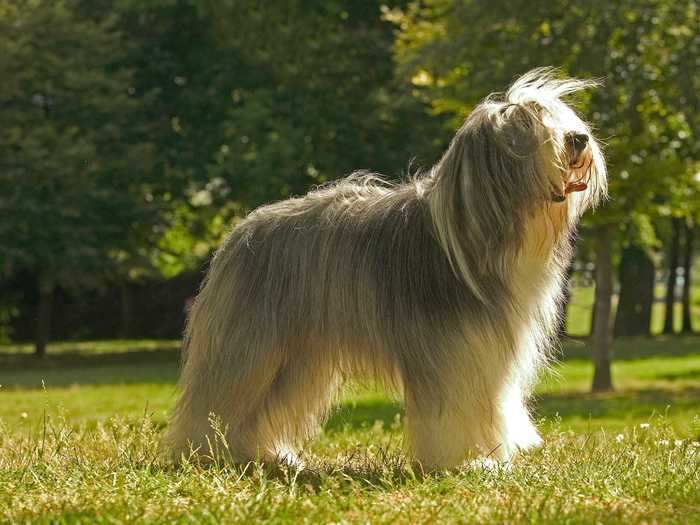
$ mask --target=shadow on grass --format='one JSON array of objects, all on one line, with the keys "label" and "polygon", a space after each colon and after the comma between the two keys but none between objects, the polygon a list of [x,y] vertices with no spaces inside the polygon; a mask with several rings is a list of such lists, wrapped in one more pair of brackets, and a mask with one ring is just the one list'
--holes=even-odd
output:
[{"label": "shadow on grass", "polygon": [[678,380],[698,380],[700,383],[700,369],[692,369],[690,370],[680,371],[664,374],[660,374],[655,376],[656,379],[671,381]]},{"label": "shadow on grass", "polygon": [[180,352],[174,348],[151,349],[134,348],[127,351],[108,353],[92,353],[84,351],[68,351],[52,355],[39,359],[32,355],[17,353],[0,353],[0,382],[4,390],[25,389],[43,389],[42,380],[47,387],[64,387],[77,384],[84,385],[100,385],[146,383],[166,384],[176,382],[180,359]]},{"label": "shadow on grass", "polygon": [[[243,464],[230,461],[225,455],[216,461],[206,457],[203,462],[196,457],[189,457],[187,470],[193,467],[197,469],[229,472],[234,471],[237,477],[247,477],[253,479],[274,479],[288,486],[304,486],[308,489],[317,490],[331,477],[335,478],[340,486],[347,484],[359,484],[373,489],[382,488],[393,488],[411,481],[421,480],[429,477],[437,479],[443,475],[444,471],[432,472],[422,467],[419,463],[412,461],[398,442],[391,445],[373,448],[371,452],[366,448],[356,448],[343,455],[332,459],[303,451],[300,457],[304,468],[273,462],[252,462]],[[148,465],[152,471],[177,472],[183,466],[176,464]],[[485,469],[476,467],[475,471]]]},{"label": "shadow on grass", "polygon": [[607,418],[621,420],[651,416],[653,414],[665,414],[667,410],[700,409],[700,387],[689,387],[676,390],[650,389],[629,390],[603,394],[581,393],[559,394],[546,394],[537,396],[534,405],[536,414],[540,417],[552,418],[559,416],[565,419],[573,417]]},{"label": "shadow on grass", "polygon": [[[685,357],[691,355],[700,355],[700,336],[682,336],[674,335],[672,336],[638,337],[620,337],[614,340],[612,351],[614,361],[634,360],[657,357]],[[586,339],[563,338],[561,352],[556,357],[565,361],[569,359],[591,359],[591,345]]]},{"label": "shadow on grass", "polygon": [[135,349],[128,352],[92,354],[84,352],[66,352],[59,355],[49,356],[39,359],[31,355],[13,354],[0,354],[0,363],[4,366],[11,366],[16,365],[25,368],[51,368],[80,366],[100,364],[106,366],[132,364],[172,362],[177,363],[179,359],[179,351],[171,349],[165,349],[147,350]]},{"label": "shadow on grass", "polygon": [[355,429],[371,427],[375,422],[379,421],[385,426],[389,426],[394,423],[397,414],[403,416],[403,407],[401,403],[387,399],[374,399],[370,401],[346,402],[339,405],[333,410],[331,416],[324,426],[326,431],[339,431],[346,428]]},{"label": "shadow on grass", "polygon": [[[92,352],[90,343],[81,343],[73,347],[68,344],[59,352],[51,353],[43,360],[36,359],[33,355],[19,352],[0,352],[0,382],[3,390],[29,390],[76,385],[111,385],[145,383],[158,384],[174,384],[178,375],[180,355],[175,342],[151,343],[143,348],[136,342],[117,342],[111,348],[108,342],[95,342],[98,351]],[[651,388],[625,391],[602,396],[582,393],[544,394],[538,397],[535,404],[537,416],[549,418],[559,415],[563,418],[604,418],[625,420],[634,417],[646,417],[654,413],[664,413],[669,405],[675,410],[691,411],[700,405],[700,386],[668,390]],[[335,432],[346,427],[353,429],[371,426],[376,420],[389,427],[395,420],[396,414],[402,413],[401,403],[378,397],[342,404],[334,410],[325,428]],[[663,357],[681,358],[690,355],[700,355],[700,337],[621,338],[615,342],[615,360]],[[564,344],[565,359],[590,358],[584,342],[575,341]],[[700,379],[700,373],[696,368],[660,375],[654,378],[671,381]]]},{"label": "shadow on grass", "polygon": [[[628,390],[617,393],[599,394],[578,393],[564,394],[544,394],[535,397],[534,410],[537,417],[552,420],[559,418],[565,420],[573,418],[594,420],[613,419],[622,422],[642,419],[677,411],[700,411],[700,386],[671,391],[659,389]],[[403,416],[403,407],[401,403],[387,399],[372,399],[374,400],[343,403],[336,408],[324,427],[328,431],[368,428],[378,421],[385,426],[394,424],[397,413]]]}]

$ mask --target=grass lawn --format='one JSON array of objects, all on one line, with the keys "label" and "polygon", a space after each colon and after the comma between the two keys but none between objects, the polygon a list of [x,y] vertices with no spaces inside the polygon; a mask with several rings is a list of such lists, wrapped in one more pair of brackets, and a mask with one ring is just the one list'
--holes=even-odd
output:
[{"label": "grass lawn", "polygon": [[174,400],[178,361],[177,342],[127,341],[51,345],[47,360],[38,364],[25,346],[0,346],[0,522],[91,523],[249,522],[510,523],[700,523],[700,337],[619,340],[615,345],[614,394],[594,395],[587,393],[592,372],[585,342],[571,341],[564,346],[564,359],[540,381],[534,406],[547,442],[542,449],[517,457],[509,468],[485,469],[476,465],[440,475],[425,475],[412,468],[401,450],[401,406],[381,392],[349,387],[320,437],[308,446],[308,468],[302,472],[267,470],[259,465],[247,472],[223,465],[206,468],[189,465],[176,469],[159,459],[158,439]]}]

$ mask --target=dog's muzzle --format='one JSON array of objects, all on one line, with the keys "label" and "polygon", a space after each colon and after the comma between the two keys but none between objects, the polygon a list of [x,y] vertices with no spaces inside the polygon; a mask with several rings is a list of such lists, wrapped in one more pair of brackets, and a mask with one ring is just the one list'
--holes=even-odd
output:
[{"label": "dog's muzzle", "polygon": [[[579,167],[581,156],[588,146],[589,139],[588,135],[580,133],[573,133],[568,137],[571,154],[571,158],[570,167],[574,168]],[[567,194],[575,192],[584,191],[588,186],[586,181],[579,180],[567,183],[563,193],[556,191],[552,192],[551,200],[557,203],[565,202]]]}]

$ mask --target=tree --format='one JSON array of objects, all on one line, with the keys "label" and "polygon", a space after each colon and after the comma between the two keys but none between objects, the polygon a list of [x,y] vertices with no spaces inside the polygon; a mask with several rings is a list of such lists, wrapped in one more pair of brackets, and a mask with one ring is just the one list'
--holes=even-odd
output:
[{"label": "tree", "polygon": [[[666,213],[676,213],[677,197],[689,191],[688,166],[697,160],[698,114],[689,103],[697,104],[698,76],[686,74],[696,68],[698,12],[693,1],[658,0],[607,2],[600,0],[575,5],[561,0],[548,2],[510,1],[472,1],[432,0],[386,14],[401,28],[395,49],[405,75],[433,100],[433,111],[454,116],[453,122],[461,120],[481,97],[508,84],[517,75],[536,66],[555,65],[571,76],[603,78],[604,86],[581,100],[581,106],[593,120],[599,136],[606,137],[612,200],[609,205],[584,220],[596,230],[594,246],[610,246],[600,261],[612,260],[626,232],[647,231],[653,217]],[[610,338],[605,335],[611,319],[599,319],[601,312],[597,308],[595,318],[599,332],[592,335],[597,345],[609,344]],[[606,293],[614,277],[596,270],[596,286]],[[613,264],[603,263],[603,270],[613,272]],[[596,366],[608,366],[606,360],[595,359]],[[596,376],[605,377],[607,372],[596,369]],[[603,309],[612,316],[612,309]]]},{"label": "tree", "polygon": [[[146,143],[143,154],[128,159],[137,168],[121,190],[120,198],[136,200],[125,209],[154,212],[146,219],[133,221],[108,214],[89,220],[93,225],[113,219],[126,238],[101,241],[94,249],[97,272],[85,273],[122,289],[122,332],[129,333],[131,283],[199,267],[236,218],[257,205],[307,191],[312,186],[362,168],[376,169],[396,178],[406,171],[412,155],[423,165],[432,162],[445,139],[435,132],[441,121],[425,114],[424,100],[411,96],[411,87],[396,82],[392,51],[393,25],[381,19],[381,1],[315,3],[297,0],[282,6],[249,1],[198,2],[194,0],[106,1],[69,0],[58,5],[19,3],[11,16],[31,20],[44,16],[47,48],[57,49],[58,58],[51,63],[50,74],[57,77],[63,71],[80,78],[83,53],[95,54],[87,61],[93,81],[109,85],[93,98],[81,102],[85,108],[95,106],[112,121],[113,150],[93,151],[104,167],[111,165],[135,145]],[[95,177],[80,174],[110,194],[110,180],[102,170]],[[76,127],[79,136],[103,131],[85,117]],[[25,50],[25,58],[39,70],[42,59]],[[108,34],[102,43],[81,32]],[[83,41],[75,55],[63,56],[76,42]],[[53,114],[47,125],[57,127],[65,125]],[[24,250],[37,268],[41,256]],[[74,200],[89,204],[90,199],[79,195]],[[54,12],[61,12],[64,22],[56,22]],[[55,34],[59,27],[66,27],[61,39]],[[68,265],[73,274],[84,266]],[[62,161],[64,171],[76,171]],[[101,259],[109,245],[109,260]],[[13,256],[14,269],[21,263]]]},{"label": "tree", "polygon": [[692,303],[691,293],[692,287],[692,270],[694,254],[695,225],[691,218],[684,222],[684,238],[683,263],[683,272],[682,307],[682,321],[681,332],[685,334],[689,334],[693,333],[691,305]]},{"label": "tree", "polygon": [[3,108],[3,125],[0,129],[0,156],[2,160],[0,206],[0,266],[7,275],[19,272],[34,276],[39,297],[37,316],[36,354],[44,355],[49,335],[52,297],[57,286],[72,288],[92,284],[110,268],[114,251],[127,246],[132,229],[153,222],[154,209],[144,198],[142,174],[148,169],[150,144],[136,141],[140,103],[134,98],[131,72],[120,63],[127,45],[112,19],[97,21],[82,17],[71,2],[46,2],[39,0],[0,0],[0,41],[3,52],[0,56],[0,104]]},{"label": "tree", "polygon": [[594,372],[592,383],[592,392],[599,392],[609,391],[613,389],[611,370],[611,332],[610,321],[611,317],[613,285],[612,278],[612,248],[613,226],[608,224],[601,226],[597,236],[596,255],[595,320],[592,329]]},{"label": "tree", "polygon": [[[168,198],[162,218],[167,226],[157,237],[122,255],[124,279],[152,274],[149,262],[160,272],[168,275],[197,266],[213,250],[231,221],[260,204],[306,192],[308,188],[362,168],[381,171],[394,178],[406,171],[412,154],[422,163],[432,162],[442,140],[424,140],[425,130],[438,129],[439,122],[425,114],[423,101],[411,96],[406,87],[394,81],[393,26],[381,18],[380,1],[317,3],[297,0],[281,5],[249,1],[197,2],[193,0],[154,0],[147,3],[124,0],[115,5],[120,17],[120,28],[131,37],[126,62],[133,70],[137,96],[148,93],[144,119],[151,125],[149,137],[157,145],[156,171],[164,175],[148,188],[155,198]],[[95,18],[111,8],[112,2],[80,2],[84,11]]]},{"label": "tree", "polygon": [[622,255],[619,266],[618,279],[620,287],[614,332],[615,336],[632,336],[649,335],[653,301],[654,301],[655,271],[654,261],[646,249],[639,244],[633,243],[623,248]]},{"label": "tree", "polygon": [[[223,182],[216,190],[248,207],[306,192],[309,187],[364,169],[381,172],[395,179],[407,171],[412,156],[418,156],[418,163],[427,164],[433,161],[443,141],[436,133],[431,136],[426,130],[437,129],[436,121],[426,115],[422,101],[410,96],[405,86],[396,83],[392,52],[393,26],[380,18],[382,2],[375,0],[348,3],[335,0],[322,3],[296,0],[280,5],[245,0],[233,2],[208,2],[201,11],[213,22],[216,46],[229,57],[230,70],[226,72],[227,104],[223,109],[218,148],[212,153],[208,176]],[[238,31],[228,30],[234,23]]]},{"label": "tree", "polygon": [[665,300],[665,313],[663,331],[664,334],[672,334],[674,331],[676,287],[678,276],[678,270],[680,250],[681,222],[679,218],[675,217],[671,220],[672,234],[667,261],[668,276],[667,278]]}]

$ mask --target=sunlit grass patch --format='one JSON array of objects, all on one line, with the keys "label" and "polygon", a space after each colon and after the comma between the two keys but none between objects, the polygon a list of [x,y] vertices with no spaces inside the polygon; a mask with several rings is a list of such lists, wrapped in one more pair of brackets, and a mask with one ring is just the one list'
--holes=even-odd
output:
[{"label": "sunlit grass patch", "polygon": [[92,354],[88,345],[55,353],[47,362],[38,362],[30,355],[6,352],[0,355],[0,508],[0,522],[89,523],[166,523],[177,522],[236,523],[274,522],[407,523],[438,522],[483,523],[700,523],[699,445],[700,426],[700,338],[673,338],[616,340],[614,370],[615,393],[589,394],[592,369],[585,343],[576,341],[564,345],[563,359],[540,381],[533,406],[545,439],[544,448],[517,457],[507,468],[488,469],[478,465],[444,473],[423,473],[403,452],[403,404],[376,388],[345,388],[321,434],[304,451],[305,470],[274,469],[255,463],[246,470],[223,464],[205,467],[189,461],[176,469],[160,455],[161,433],[174,400],[179,356],[174,343],[146,348],[138,342],[116,343],[114,353],[102,342],[99,354]]},{"label": "sunlit grass patch", "polygon": [[160,431],[146,416],[140,419],[112,419],[92,427],[76,428],[54,417],[41,422],[40,432],[10,432],[5,426],[0,431],[0,519],[10,522],[155,522],[200,521],[213,523],[296,522],[421,523],[426,522],[509,523],[590,523],[691,522],[700,518],[700,442],[679,438],[662,417],[617,433],[579,434],[553,426],[542,449],[518,457],[509,465],[490,468],[474,465],[448,472],[426,473],[406,458],[393,431],[377,425],[350,432],[342,431],[343,440],[322,438],[314,449],[305,454],[306,469],[273,468],[258,464],[236,467],[224,464],[204,466],[189,461],[176,468],[162,459],[159,450]]},{"label": "sunlit grass patch", "polygon": [[[103,354],[116,354],[132,352],[155,351],[170,349],[178,349],[182,343],[178,340],[142,339],[111,339],[102,341],[76,341],[52,342],[48,345],[47,358],[57,355],[76,355],[91,356]],[[34,352],[33,344],[27,343],[7,344],[0,345],[3,355],[13,354],[28,355]]]}]

